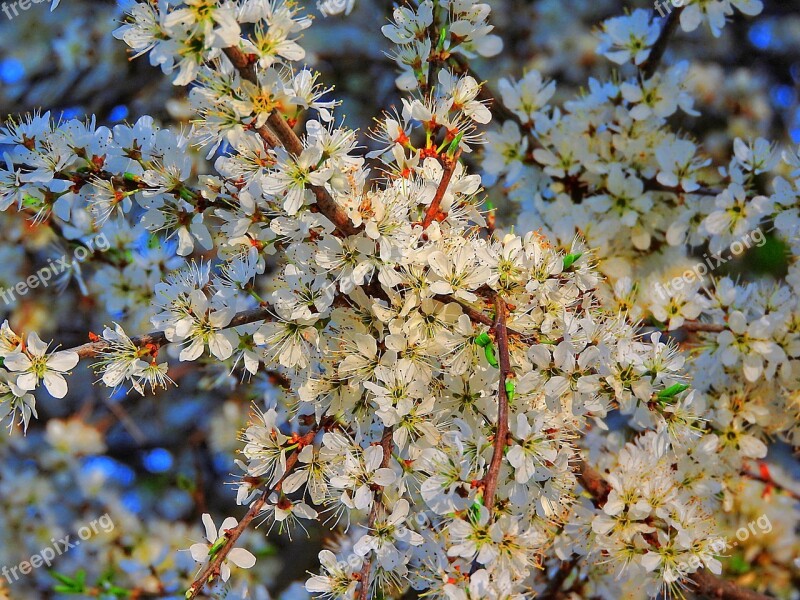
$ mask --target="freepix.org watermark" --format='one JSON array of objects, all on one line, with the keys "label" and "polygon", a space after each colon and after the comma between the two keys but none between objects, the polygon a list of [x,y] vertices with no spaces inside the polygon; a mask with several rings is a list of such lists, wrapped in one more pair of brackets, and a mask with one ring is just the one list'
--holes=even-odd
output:
[{"label": "freepix.org watermark", "polygon": [[671,14],[673,7],[679,8],[687,4],[687,0],[655,0],[654,7],[661,17]]},{"label": "freepix.org watermark", "polygon": [[679,276],[664,284],[656,283],[654,287],[663,300],[667,300],[673,297],[675,293],[689,287],[694,281],[701,281],[705,275],[731,260],[753,246],[763,247],[767,240],[762,230],[759,228],[748,233],[742,238],[731,243],[729,247],[730,253],[727,258],[721,254],[704,255],[704,262],[699,262],[693,267],[685,271]]},{"label": "freepix.org watermark", "polygon": [[11,2],[5,1],[0,4],[0,9],[6,16],[8,20],[12,20],[23,12],[29,10],[32,6],[45,3],[50,2],[51,6],[50,11],[54,10],[59,4],[61,0],[16,0]]},{"label": "freepix.org watermark", "polygon": [[9,304],[15,301],[16,296],[25,296],[29,290],[41,287],[48,287],[52,279],[74,268],[75,263],[82,263],[97,250],[104,251],[110,248],[109,240],[102,232],[83,245],[79,246],[74,250],[72,259],[65,254],[56,260],[50,259],[47,266],[43,267],[22,281],[9,288],[0,288],[0,297],[5,304]]},{"label": "freepix.org watermark", "polygon": [[77,539],[73,539],[70,534],[60,539],[51,538],[51,545],[44,548],[18,564],[11,566],[4,566],[0,568],[0,572],[9,584],[18,581],[21,576],[28,575],[34,570],[44,566],[50,567],[57,557],[80,545],[81,541],[87,540],[100,532],[109,533],[115,526],[110,514],[106,513],[100,517],[81,527],[77,531]]},{"label": "freepix.org watermark", "polygon": [[706,556],[692,555],[688,561],[682,561],[676,565],[676,572],[679,577],[684,577],[689,574],[696,572],[702,565],[705,559],[709,559],[715,556],[725,556],[726,552],[734,548],[748,540],[752,536],[756,536],[768,534],[772,531],[773,527],[767,514],[762,514],[758,519],[751,521],[745,526],[740,527],[735,533],[736,540],[732,540],[727,538],[719,538],[713,541],[709,546],[711,554]]}]

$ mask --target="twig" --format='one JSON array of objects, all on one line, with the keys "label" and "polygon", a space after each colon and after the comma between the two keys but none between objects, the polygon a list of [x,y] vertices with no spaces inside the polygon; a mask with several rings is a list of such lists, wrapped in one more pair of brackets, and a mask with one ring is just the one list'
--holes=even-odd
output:
[{"label": "twig", "polygon": [[704,598],[726,600],[769,600],[770,597],[750,589],[742,587],[732,582],[724,580],[716,576],[705,570],[699,570],[690,577],[695,586],[695,593]]},{"label": "twig", "polygon": [[759,471],[755,472],[751,471],[745,467],[740,474],[747,478],[766,484],[768,488],[774,488],[779,490],[796,500],[800,500],[800,494],[797,492],[774,480],[769,470],[769,468],[765,462],[759,461]]},{"label": "twig", "polygon": [[[393,439],[393,427],[385,427],[380,443],[383,451],[382,461],[380,467],[385,469],[389,466],[392,454],[394,444]],[[370,558],[366,557],[360,575],[360,585],[358,597],[359,600],[368,600],[372,565]],[[367,531],[372,530],[379,515],[382,505],[382,487],[375,491],[375,495],[368,519]]]},{"label": "twig", "polygon": [[423,231],[427,229],[430,225],[439,215],[441,203],[452,178],[462,150],[459,148],[452,157],[445,155],[440,159],[444,170],[440,181],[433,199],[427,209],[422,224]]},{"label": "twig", "polygon": [[558,570],[549,581],[541,596],[536,596],[541,600],[556,600],[564,583],[576,566],[582,557],[578,555],[574,555],[569,561],[563,561],[560,565]]},{"label": "twig", "polygon": [[646,79],[652,77],[658,67],[665,52],[670,38],[679,25],[681,14],[685,7],[681,6],[674,9],[668,16],[655,43],[652,48],[649,57],[640,67],[642,75]]},{"label": "twig", "polygon": [[222,533],[227,537],[224,544],[217,552],[209,563],[202,569],[186,592],[185,596],[188,600],[195,599],[209,581],[218,575],[222,564],[248,526],[261,511],[267,503],[271,494],[279,489],[286,477],[290,475],[299,458],[300,452],[302,448],[312,443],[322,425],[313,428],[300,438],[298,447],[286,460],[286,465],[284,473],[278,481],[271,487],[263,491],[261,495],[251,504],[249,509],[237,526]]},{"label": "twig", "polygon": [[709,323],[705,323],[697,321],[685,321],[681,328],[690,332],[707,332],[718,333],[728,329],[725,325]]},{"label": "twig", "polygon": [[511,371],[508,338],[506,326],[507,316],[507,305],[500,295],[495,295],[495,332],[499,355],[498,358],[500,374],[498,388],[498,415],[492,456],[488,470],[484,478],[484,506],[491,512],[494,502],[494,498],[509,431],[508,415],[509,409],[506,382],[512,375]]},{"label": "twig", "polygon": [[[348,215],[335,201],[327,190],[322,186],[309,185],[309,189],[314,193],[318,210],[333,223],[336,229],[345,236],[353,235],[359,232],[360,228],[354,226]],[[278,112],[273,111],[268,118],[267,122],[273,133],[268,143],[275,147],[282,145],[291,155],[296,156],[302,153],[304,147],[302,141]],[[243,78],[257,86],[259,85],[254,64],[246,54],[236,47],[227,47],[222,50]]]},{"label": "twig", "polygon": [[[495,320],[470,305],[467,302],[453,296],[438,294],[432,298],[445,304],[452,303],[458,304],[462,310],[470,319],[474,323],[478,323],[490,326],[494,326]],[[509,337],[519,338],[522,342],[537,343],[540,339],[536,333],[525,334],[511,328],[505,327]]]},{"label": "twig", "polygon": [[583,459],[578,466],[577,479],[582,486],[593,498],[596,506],[602,507],[608,497],[611,488],[599,472],[590,467]]},{"label": "twig", "polygon": [[[225,329],[260,321],[272,320],[272,313],[269,307],[259,307],[259,308],[243,311],[235,315]],[[78,354],[79,358],[90,358],[95,357],[110,347],[110,343],[105,340],[91,342],[69,349],[69,350]],[[136,346],[141,347],[151,345],[158,348],[170,343],[163,331],[156,331],[146,334],[131,338],[131,340]]]}]

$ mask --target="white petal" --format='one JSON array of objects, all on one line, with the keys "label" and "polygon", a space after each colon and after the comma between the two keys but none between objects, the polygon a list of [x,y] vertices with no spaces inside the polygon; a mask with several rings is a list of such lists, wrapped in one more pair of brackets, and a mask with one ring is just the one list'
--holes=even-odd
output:
[{"label": "white petal", "polygon": [[62,398],[66,395],[68,388],[65,378],[61,374],[51,371],[47,371],[44,375],[44,383],[46,388],[51,395],[56,398]]},{"label": "white petal", "polygon": [[212,518],[207,512],[202,515],[202,521],[205,527],[206,535],[206,539],[212,544],[216,541],[217,537],[217,530]]},{"label": "white petal", "polygon": [[44,355],[47,349],[47,344],[44,343],[35,332],[31,332],[28,336],[27,343],[27,347],[31,354],[35,355],[40,356]]},{"label": "white petal", "polygon": [[64,351],[60,351],[52,354],[46,361],[48,368],[59,371],[67,371],[77,365],[79,358],[78,354],[74,352]]},{"label": "white petal", "polygon": [[242,548],[234,548],[228,553],[228,558],[232,563],[241,568],[247,569],[253,567],[256,562],[255,556],[247,550]]},{"label": "white petal", "polygon": [[192,545],[189,549],[191,555],[194,560],[198,562],[203,563],[208,559],[209,546],[205,544],[201,543],[197,543]]}]

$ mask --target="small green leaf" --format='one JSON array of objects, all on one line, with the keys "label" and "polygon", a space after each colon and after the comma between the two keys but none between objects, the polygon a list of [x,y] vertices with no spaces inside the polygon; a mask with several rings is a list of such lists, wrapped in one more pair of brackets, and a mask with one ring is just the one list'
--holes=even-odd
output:
[{"label": "small green leaf", "polygon": [[128,597],[131,595],[131,591],[126,589],[115,586],[112,586],[108,591],[118,597]]},{"label": "small green leaf", "polygon": [[29,195],[25,195],[23,199],[23,206],[27,208],[37,208],[41,206],[43,202],[43,200],[39,198]]},{"label": "small green leaf", "polygon": [[491,337],[485,332],[483,332],[477,336],[474,341],[477,345],[484,348],[491,343]]},{"label": "small green leaf", "polygon": [[480,515],[480,510],[483,505],[484,507],[482,493],[479,493],[476,497],[474,501],[468,510],[468,514],[470,521],[475,522],[479,521]]},{"label": "small green leaf", "polygon": [[505,383],[505,388],[507,397],[509,402],[513,401],[515,394],[515,381],[512,379],[507,379]]},{"label": "small green leaf", "polygon": [[440,32],[437,47],[438,50],[442,50],[446,41],[448,33],[446,26]]},{"label": "small green leaf", "polygon": [[730,557],[729,561],[729,565],[730,569],[734,574],[738,575],[742,575],[750,571],[750,565],[741,552],[739,552]]},{"label": "small green leaf", "polygon": [[227,541],[227,535],[222,535],[224,536],[219,537],[209,549],[208,555],[213,556],[224,546]]},{"label": "small green leaf", "polygon": [[458,149],[465,133],[462,131],[453,139],[448,148],[447,153],[448,156],[453,157]]},{"label": "small green leaf", "polygon": [[49,574],[55,579],[63,584],[70,585],[70,586],[74,585],[75,581],[73,578],[55,571],[50,571]]},{"label": "small green leaf", "polygon": [[493,344],[489,344],[484,348],[485,356],[490,365],[498,369],[499,365],[497,360]]},{"label": "small green leaf", "polygon": [[665,400],[670,399],[680,393],[689,388],[689,385],[680,383],[673,385],[666,389],[661,391],[658,395],[658,399]]},{"label": "small green leaf", "polygon": [[563,263],[563,270],[567,270],[581,257],[583,253],[576,253],[572,254],[568,254],[564,256]]},{"label": "small green leaf", "polygon": [[177,486],[180,490],[190,492],[194,492],[196,489],[196,483],[191,479],[182,473],[177,476],[176,480]]}]

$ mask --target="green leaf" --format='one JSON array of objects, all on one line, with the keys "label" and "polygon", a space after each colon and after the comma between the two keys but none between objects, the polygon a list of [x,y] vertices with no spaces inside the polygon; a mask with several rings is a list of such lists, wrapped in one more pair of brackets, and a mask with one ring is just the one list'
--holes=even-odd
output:
[{"label": "green leaf", "polygon": [[442,50],[446,41],[448,33],[447,28],[448,27],[444,27],[440,32],[437,47],[438,50]]},{"label": "green leaf", "polygon": [[194,200],[194,196],[191,191],[187,188],[182,186],[178,191],[179,191],[179,193],[180,197],[189,202],[193,201]]},{"label": "green leaf", "polygon": [[680,393],[689,388],[689,385],[687,384],[678,383],[673,385],[666,389],[661,391],[658,395],[658,399],[665,400],[670,399]]},{"label": "green leaf", "polygon": [[737,575],[741,575],[746,573],[750,571],[750,566],[749,562],[745,559],[743,553],[739,552],[730,557],[729,562],[729,567],[732,572]]},{"label": "green leaf", "polygon": [[484,507],[482,493],[476,496],[474,501],[468,510],[468,516],[471,522],[476,522],[480,519],[480,510],[483,505]]},{"label": "green leaf", "polygon": [[185,474],[179,473],[176,479],[177,486],[180,490],[185,491],[192,493],[196,490],[196,483]]},{"label": "green leaf", "polygon": [[210,548],[208,554],[209,556],[213,556],[224,546],[227,541],[227,536],[223,535],[216,540],[214,544]]},{"label": "green leaf", "polygon": [[572,254],[568,254],[564,256],[563,263],[563,270],[567,270],[581,257],[583,253],[576,253]]},{"label": "green leaf", "polygon": [[23,206],[27,208],[38,208],[42,205],[43,201],[42,199],[29,195],[25,195],[23,199]]},{"label": "green leaf", "polygon": [[463,131],[456,135],[456,136],[452,141],[449,146],[447,152],[448,156],[453,157],[458,149],[465,133]]},{"label": "green leaf", "polygon": [[55,571],[49,571],[49,574],[55,579],[60,582],[71,586],[74,585],[75,581],[73,578]]},{"label": "green leaf", "polygon": [[491,338],[487,332],[483,332],[477,336],[474,341],[477,345],[484,348],[491,343]]},{"label": "green leaf", "polygon": [[128,597],[131,595],[131,591],[126,589],[115,586],[112,586],[108,591],[118,597]]},{"label": "green leaf", "polygon": [[515,381],[512,379],[507,379],[505,383],[505,388],[507,397],[509,402],[513,401],[515,394]]},{"label": "green leaf", "polygon": [[497,360],[493,344],[489,344],[484,348],[485,356],[490,365],[498,369],[499,365]]}]

